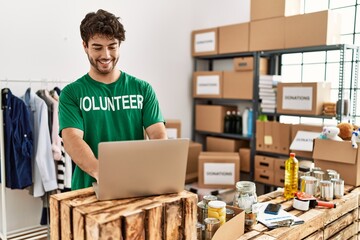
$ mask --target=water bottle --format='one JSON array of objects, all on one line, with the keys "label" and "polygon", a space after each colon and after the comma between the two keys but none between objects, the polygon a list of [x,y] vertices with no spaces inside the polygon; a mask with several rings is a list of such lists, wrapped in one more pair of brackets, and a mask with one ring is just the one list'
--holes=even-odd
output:
[{"label": "water bottle", "polygon": [[246,108],[243,113],[242,116],[243,121],[242,122],[242,127],[243,135],[248,135],[248,116],[249,110],[250,109]]},{"label": "water bottle", "polygon": [[247,134],[251,136],[253,132],[253,111],[250,107],[248,114],[248,120],[247,118],[248,124],[248,129]]}]

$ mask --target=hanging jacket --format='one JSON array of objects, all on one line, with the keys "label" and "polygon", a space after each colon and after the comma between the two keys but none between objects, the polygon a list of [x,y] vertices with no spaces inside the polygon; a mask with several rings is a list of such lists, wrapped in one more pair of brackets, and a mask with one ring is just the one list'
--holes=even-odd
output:
[{"label": "hanging jacket", "polygon": [[29,113],[25,104],[22,100],[12,94],[11,90],[7,88],[2,89],[2,103],[4,127],[4,136],[5,158],[6,187],[13,189],[22,189],[31,185],[32,185],[32,172],[31,159],[33,147],[32,133],[32,129],[30,124]]},{"label": "hanging jacket", "polygon": [[30,88],[26,90],[25,94],[21,97],[25,104],[31,112],[30,113],[31,124],[33,129],[33,160],[33,184],[32,193],[34,197],[38,197],[43,196],[47,192],[57,189],[57,184],[55,168],[55,164],[52,153],[51,143],[49,130],[48,125],[48,110],[46,104],[43,99],[37,96]]}]

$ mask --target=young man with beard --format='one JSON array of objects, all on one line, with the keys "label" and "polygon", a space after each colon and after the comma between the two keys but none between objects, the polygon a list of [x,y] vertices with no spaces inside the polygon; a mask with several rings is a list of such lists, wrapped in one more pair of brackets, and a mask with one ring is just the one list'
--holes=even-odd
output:
[{"label": "young man with beard", "polygon": [[82,21],[80,27],[81,36],[83,41],[83,47],[90,63],[90,71],[79,79],[65,87],[61,92],[59,104],[59,110],[60,132],[63,139],[65,149],[76,164],[72,180],[72,190],[91,186],[98,176],[98,143],[106,141],[139,140],[144,138],[143,128],[150,139],[167,139],[163,117],[154,91],[149,83],[132,76],[116,68],[119,57],[119,50],[121,42],[125,40],[125,32],[123,25],[119,22],[119,18],[108,12],[100,9],[96,12],[88,13]]}]

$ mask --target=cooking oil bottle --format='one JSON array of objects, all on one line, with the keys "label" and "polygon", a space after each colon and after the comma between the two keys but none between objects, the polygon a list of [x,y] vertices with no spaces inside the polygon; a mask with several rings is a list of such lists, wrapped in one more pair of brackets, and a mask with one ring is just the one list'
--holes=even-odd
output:
[{"label": "cooking oil bottle", "polygon": [[298,191],[298,177],[299,163],[297,159],[295,157],[295,153],[290,153],[290,157],[285,161],[285,177],[284,192],[284,196],[287,200],[288,199],[294,198],[294,194]]}]

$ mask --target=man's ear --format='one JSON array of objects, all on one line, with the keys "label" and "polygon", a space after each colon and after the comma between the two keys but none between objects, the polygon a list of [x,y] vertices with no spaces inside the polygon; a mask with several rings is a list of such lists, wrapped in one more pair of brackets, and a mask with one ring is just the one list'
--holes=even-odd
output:
[{"label": "man's ear", "polygon": [[88,47],[86,42],[84,41],[82,42],[83,46],[83,47],[86,53],[88,52]]}]

